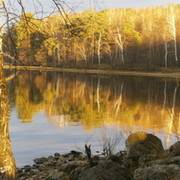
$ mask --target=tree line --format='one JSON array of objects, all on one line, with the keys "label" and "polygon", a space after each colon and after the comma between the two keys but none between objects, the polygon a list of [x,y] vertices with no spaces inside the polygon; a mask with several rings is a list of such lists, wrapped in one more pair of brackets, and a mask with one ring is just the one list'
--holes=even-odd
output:
[{"label": "tree line", "polygon": [[[70,13],[67,11],[63,11],[64,15],[57,13],[43,19],[37,19],[32,13],[25,13],[20,16],[19,21],[13,22],[3,35],[3,49],[17,60],[15,64],[28,65],[34,65],[60,67],[100,68],[135,69],[152,69],[158,67],[163,67],[167,68],[180,66],[180,5],[175,5],[171,4],[168,8],[160,7],[150,7],[142,9],[108,9],[101,11],[88,10],[83,12],[75,13]],[[6,59],[7,63],[10,60]]]}]

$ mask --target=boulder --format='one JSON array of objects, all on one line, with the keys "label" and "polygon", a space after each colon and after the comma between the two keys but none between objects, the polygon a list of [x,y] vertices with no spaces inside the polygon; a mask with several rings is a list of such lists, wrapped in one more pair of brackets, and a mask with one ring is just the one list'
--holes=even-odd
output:
[{"label": "boulder", "polygon": [[125,143],[126,144],[127,152],[127,157],[132,159],[134,160],[138,160],[141,156],[146,155],[155,155],[164,154],[164,149],[161,140],[157,137],[152,134],[151,134],[144,132],[139,131],[139,132],[134,133],[130,134]]},{"label": "boulder", "polygon": [[177,142],[169,148],[169,152],[171,156],[180,156],[180,141]]},{"label": "boulder", "polygon": [[121,166],[117,163],[110,160],[108,160],[103,162],[98,164],[98,165],[91,168],[87,169],[83,171],[79,174],[79,180],[111,180],[109,179],[114,180],[132,180],[132,176],[130,174],[128,170]]},{"label": "boulder", "polygon": [[134,180],[179,180],[180,178],[180,166],[172,164],[173,165],[159,165],[151,166],[144,168],[139,168],[135,170],[134,175]]}]

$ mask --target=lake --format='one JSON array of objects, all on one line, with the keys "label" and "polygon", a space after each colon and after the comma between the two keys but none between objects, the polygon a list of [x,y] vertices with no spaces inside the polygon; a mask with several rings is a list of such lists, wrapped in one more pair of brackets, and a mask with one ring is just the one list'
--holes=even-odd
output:
[{"label": "lake", "polygon": [[[10,108],[9,132],[12,152],[17,166],[21,166],[27,164],[32,164],[34,158],[52,155],[56,152],[66,153],[72,150],[83,151],[85,144],[91,144],[93,153],[102,152],[105,146],[105,142],[110,141],[115,148],[114,151],[125,150],[124,142],[128,135],[134,131],[141,130],[155,134],[161,139],[165,148],[169,146],[180,139],[180,91],[178,79],[165,79],[145,77],[114,76],[66,73],[31,71],[17,71],[14,77],[7,81],[8,93]],[[12,72],[6,70],[5,77],[10,76]]]}]

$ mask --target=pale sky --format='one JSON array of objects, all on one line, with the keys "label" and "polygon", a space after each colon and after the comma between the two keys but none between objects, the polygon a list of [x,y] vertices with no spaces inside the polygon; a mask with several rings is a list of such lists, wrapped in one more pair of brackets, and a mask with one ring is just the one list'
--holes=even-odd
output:
[{"label": "pale sky", "polygon": [[[75,12],[82,11],[92,8],[97,10],[101,10],[111,8],[144,8],[150,6],[167,6],[169,3],[180,4],[180,0],[64,0],[64,1],[68,6],[68,8],[65,4],[64,7],[66,9],[72,8]],[[42,3],[44,9],[42,10],[45,12],[50,12],[53,10],[54,4],[52,1],[53,0],[37,0]],[[23,4],[26,5],[26,12],[34,12],[34,8],[33,3],[37,2],[36,3],[36,7],[40,7],[36,0],[22,0]],[[10,2],[11,3],[11,7],[13,7],[16,9],[20,9],[20,7],[17,3],[16,4],[17,0],[5,0],[6,3]],[[41,11],[41,8],[37,8],[36,11],[37,13],[37,10]],[[63,0],[61,0],[62,3]]]},{"label": "pale sky", "polygon": [[[114,8],[143,8],[149,6],[159,6],[161,5],[166,6],[170,3],[178,4],[179,3],[180,5],[180,0],[93,0],[83,0],[79,1],[75,0],[77,1],[75,2],[82,2],[81,4],[82,8],[86,9],[87,8],[94,5],[93,4],[92,2],[95,2],[96,6],[98,6],[97,8],[103,9]],[[71,0],[68,0],[69,4],[70,4],[76,1]]]}]

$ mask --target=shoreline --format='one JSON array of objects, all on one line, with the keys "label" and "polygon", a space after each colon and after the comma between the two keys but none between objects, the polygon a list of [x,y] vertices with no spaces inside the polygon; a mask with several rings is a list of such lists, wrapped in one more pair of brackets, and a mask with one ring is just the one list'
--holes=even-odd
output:
[{"label": "shoreline", "polygon": [[130,76],[148,77],[165,78],[174,78],[179,79],[180,77],[180,72],[145,72],[135,71],[121,70],[117,70],[99,69],[85,69],[69,68],[65,68],[49,67],[25,66],[13,66],[5,65],[4,64],[3,69],[10,69],[25,70],[34,71],[32,70],[45,71],[52,71],[61,72],[72,73],[89,74],[107,75]]},{"label": "shoreline", "polygon": [[161,140],[157,137],[155,135],[140,131],[129,135],[126,141],[126,151],[120,151],[116,154],[107,153],[104,156],[91,154],[91,146],[85,145],[85,149],[84,153],[72,150],[70,153],[65,154],[61,154],[57,152],[47,157],[42,157],[34,159],[34,164],[16,168],[15,173],[9,172],[9,174],[4,174],[8,176],[2,176],[3,174],[0,174],[0,179],[7,177],[7,179],[22,180],[87,180],[98,179],[109,180],[113,179],[134,180],[143,180],[147,179],[152,180],[161,178],[169,180],[172,179],[176,180],[180,179],[180,141],[178,141],[174,144],[168,149],[164,149]]}]

